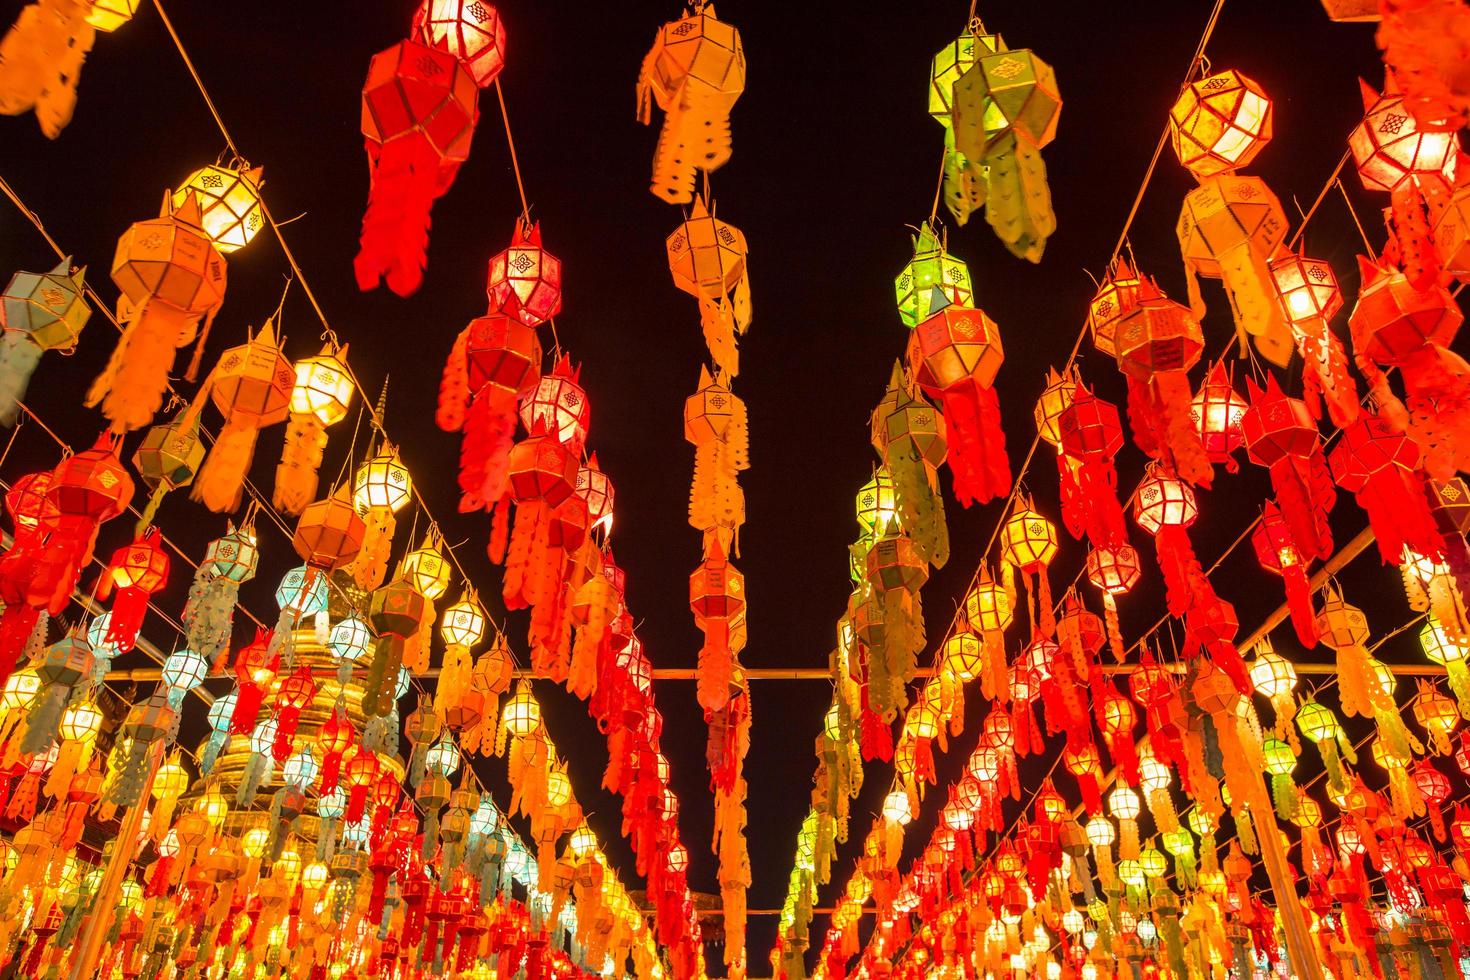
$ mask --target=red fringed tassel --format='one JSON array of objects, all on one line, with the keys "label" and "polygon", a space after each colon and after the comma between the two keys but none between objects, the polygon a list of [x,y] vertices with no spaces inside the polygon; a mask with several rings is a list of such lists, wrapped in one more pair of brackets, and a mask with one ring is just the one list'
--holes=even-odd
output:
[{"label": "red fringed tassel", "polygon": [[984,503],[1009,493],[1011,480],[997,396],[992,388],[969,385],[962,391],[952,390],[944,395],[944,415],[949,424],[949,461],[956,495],[966,508],[975,502]]},{"label": "red fringed tassel", "polygon": [[891,730],[876,713],[864,705],[860,713],[860,745],[862,757],[866,761],[877,759],[886,762],[892,759],[894,748]]},{"label": "red fringed tassel", "polygon": [[10,676],[34,629],[39,618],[39,609],[25,604],[7,604],[0,620],[0,688],[4,685]]},{"label": "red fringed tassel", "polygon": [[1161,455],[1160,448],[1163,442],[1161,436],[1162,426],[1156,416],[1149,387],[1146,383],[1129,374],[1126,379],[1128,390],[1127,406],[1130,428],[1134,443],[1145,455],[1158,460]]},{"label": "red fringed tassel", "polygon": [[1470,470],[1470,364],[1454,352],[1434,344],[1426,344],[1419,352],[1399,364],[1408,394],[1407,405],[1410,417],[1409,431],[1421,450],[1424,470],[1438,480],[1450,480],[1458,470]]},{"label": "red fringed tassel", "polygon": [[1282,572],[1287,603],[1293,627],[1300,642],[1308,649],[1314,648],[1318,643],[1319,637],[1316,627],[1310,583],[1304,567],[1300,565],[1283,567]]},{"label": "red fringed tassel", "polygon": [[469,395],[467,348],[471,330],[467,327],[459,333],[443,370],[436,411],[436,423],[441,430],[448,432],[459,431],[464,424]]},{"label": "red fringed tassel", "polygon": [[369,199],[363,221],[359,252],[354,260],[354,270],[360,291],[372,290],[383,280],[398,296],[408,296],[419,288],[426,263],[431,210],[439,181],[439,158],[426,136],[416,133],[380,145],[368,140],[367,144],[371,173]]},{"label": "red fringed tassel", "polygon": [[1186,528],[1176,525],[1163,525],[1154,536],[1158,563],[1166,585],[1166,600],[1169,613],[1176,618],[1182,617],[1196,600],[1196,589],[1202,581],[1208,589],[1208,584],[1194,551]]},{"label": "red fringed tassel", "polygon": [[106,641],[124,652],[132,650],[146,615],[151,593],[144,589],[130,587],[117,590],[110,612],[109,625]]},{"label": "red fringed tassel", "polygon": [[1074,774],[1083,800],[1084,807],[1088,814],[1095,814],[1099,812],[1102,806],[1099,786],[1095,778],[1089,773]]},{"label": "red fringed tassel", "polygon": [[507,494],[500,497],[495,507],[487,550],[487,556],[493,564],[503,564],[505,560],[510,528],[510,513],[512,505],[511,497]]},{"label": "red fringed tassel", "polygon": [[1291,536],[1305,562],[1329,558],[1333,552],[1331,532],[1327,517],[1335,502],[1335,488],[1320,448],[1315,448],[1309,456],[1283,456],[1271,465],[1269,469],[1276,500],[1291,530]]},{"label": "red fringed tassel", "polygon": [[1159,406],[1155,417],[1161,419],[1175,471],[1180,478],[1191,484],[1208,488],[1213,478],[1213,469],[1192,418],[1192,394],[1187,375],[1183,372],[1160,371],[1154,374],[1151,384]]}]

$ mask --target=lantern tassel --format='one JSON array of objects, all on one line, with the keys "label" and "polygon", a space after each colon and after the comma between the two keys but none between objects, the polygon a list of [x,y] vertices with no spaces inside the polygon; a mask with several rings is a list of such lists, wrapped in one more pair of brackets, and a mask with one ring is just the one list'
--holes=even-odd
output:
[{"label": "lantern tassel", "polygon": [[299,515],[305,507],[315,499],[319,482],[318,471],[327,442],[327,435],[324,427],[316,415],[308,413],[290,415],[281,460],[276,471],[272,502],[277,509],[293,516]]},{"label": "lantern tassel", "polygon": [[467,350],[471,329],[467,326],[458,335],[443,370],[436,411],[436,423],[441,430],[448,432],[459,431],[463,426],[470,397],[469,391]]},{"label": "lantern tassel", "polygon": [[148,425],[161,406],[178,344],[193,333],[197,319],[160,299],[150,298],[142,306],[132,310],[123,334],[103,371],[93,382],[85,403],[88,407],[102,406],[101,411],[110,422],[112,431],[121,434]]},{"label": "lantern tassel", "polygon": [[987,222],[1012,253],[1033,263],[1040,262],[1047,238],[1055,231],[1056,224],[1045,166],[1040,150],[1019,139],[1013,129],[991,144],[985,154],[986,184],[985,206]]},{"label": "lantern tassel", "polygon": [[92,5],[82,0],[39,0],[24,7],[0,44],[0,114],[17,115],[33,109],[47,138],[56,139],[71,120],[75,107],[81,69],[95,39],[95,28],[85,20]]},{"label": "lantern tassel", "polygon": [[1011,480],[997,396],[993,388],[977,385],[966,385],[959,389],[952,389],[943,395],[943,412],[952,427],[948,458],[956,495],[963,506],[968,507],[975,502],[984,503],[1009,493]]},{"label": "lantern tassel", "polygon": [[1457,471],[1470,471],[1470,365],[1457,354],[1436,344],[1427,344],[1400,365],[1408,395],[1409,432],[1423,453],[1423,469],[1437,480],[1451,480]]},{"label": "lantern tassel", "polygon": [[360,291],[370,291],[383,281],[400,297],[411,295],[420,287],[426,262],[432,204],[440,191],[441,178],[438,158],[426,137],[416,134],[382,144],[367,143],[371,172],[369,199],[362,226],[359,251],[354,260],[354,270]]},{"label": "lantern tassel", "polygon": [[191,499],[202,502],[214,513],[227,513],[239,508],[243,492],[243,484],[251,464],[258,433],[254,420],[237,420],[232,417],[222,428],[191,490]]},{"label": "lantern tassel", "polygon": [[43,352],[30,338],[28,334],[18,330],[6,330],[0,342],[0,425],[12,426],[20,411],[20,402],[24,398],[31,377],[38,366]]}]

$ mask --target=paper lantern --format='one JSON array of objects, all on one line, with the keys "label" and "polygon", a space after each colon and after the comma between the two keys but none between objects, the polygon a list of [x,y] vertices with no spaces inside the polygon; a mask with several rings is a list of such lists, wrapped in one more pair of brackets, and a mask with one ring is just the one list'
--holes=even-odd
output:
[{"label": "paper lantern", "polygon": [[417,40],[454,56],[469,72],[478,86],[484,88],[494,82],[504,67],[506,32],[504,22],[496,8],[485,0],[422,0],[414,15],[412,28]]},{"label": "paper lantern", "polygon": [[573,495],[579,466],[576,456],[553,435],[547,434],[538,427],[531,436],[516,443],[510,451],[508,462],[508,484],[511,497],[518,503],[540,502],[554,509]]},{"label": "paper lantern", "polygon": [[502,723],[508,732],[520,738],[528,737],[541,727],[541,708],[524,683],[507,702],[502,710]]},{"label": "paper lantern", "polygon": [[172,194],[172,207],[181,209],[190,191],[196,196],[201,212],[200,226],[220,253],[228,254],[248,245],[264,224],[260,200],[263,167],[252,168],[242,161],[236,161],[233,166],[207,165],[193,172]]},{"label": "paper lantern", "polygon": [[1041,515],[1033,510],[1018,508],[1006,520],[1002,526],[1000,536],[1000,545],[1007,562],[1025,570],[1033,570],[1049,564],[1059,547],[1055,527]]},{"label": "paper lantern", "polygon": [[452,646],[472,647],[483,639],[488,620],[483,608],[471,594],[464,597],[444,610],[440,617],[440,632],[446,643]]},{"label": "paper lantern", "polygon": [[57,507],[48,497],[46,492],[52,480],[51,471],[41,471],[22,476],[15,480],[5,495],[5,506],[11,517],[16,532],[33,531],[44,524],[49,525],[59,514]]},{"label": "paper lantern", "polygon": [[73,352],[92,311],[85,297],[85,268],[73,269],[69,255],[48,273],[16,272],[0,295],[0,325],[5,329],[0,344],[0,424],[11,425],[17,416],[30,379],[39,363],[42,353],[48,350]]},{"label": "paper lantern", "polygon": [[191,497],[219,514],[238,509],[260,429],[285,421],[288,415],[291,393],[295,380],[294,368],[282,353],[273,322],[268,320],[263,328],[244,344],[225,350],[207,380],[211,400],[225,421],[191,489]]},{"label": "paper lantern", "polygon": [[151,597],[166,585],[171,562],[160,542],[156,529],[150,529],[135,541],[117,550],[113,555],[97,591],[100,598],[107,598],[115,589],[117,594],[111,609],[108,642],[117,644],[121,651],[126,652],[132,649],[146,613]]},{"label": "paper lantern", "polygon": [[334,624],[330,632],[327,646],[338,659],[349,663],[360,662],[372,648],[373,637],[366,623],[355,615],[351,615]]},{"label": "paper lantern", "polygon": [[[159,218],[136,222],[120,237],[110,271],[126,303],[120,318],[125,322],[124,334],[107,366],[91,385],[85,402],[91,407],[100,404],[114,431],[121,433],[146,426],[161,405],[175,351],[195,338],[202,317],[205,335],[223,301],[227,278],[225,261],[202,228],[201,206],[196,196],[187,193],[181,206],[173,209],[165,196]],[[191,381],[197,368],[197,356],[186,377]]]},{"label": "paper lantern", "polygon": [[392,512],[400,511],[413,497],[413,485],[411,475],[399,458],[397,451],[393,447],[385,445],[379,452],[358,467],[353,477],[353,502],[361,514],[373,509],[386,509]]},{"label": "paper lantern", "polygon": [[410,38],[373,56],[362,92],[361,130],[365,138],[371,176],[369,196],[354,270],[359,288],[366,292],[385,280],[391,290],[403,297],[415,292],[423,280],[431,206],[452,184],[461,163],[467,158],[478,114],[478,87],[472,73],[455,55]]},{"label": "paper lantern", "polygon": [[973,286],[967,264],[948,253],[933,226],[925,223],[914,240],[914,256],[895,279],[895,289],[900,320],[912,329],[947,305],[968,308],[973,308]]},{"label": "paper lantern", "polygon": [[1191,417],[1205,452],[1212,462],[1226,462],[1234,451],[1242,445],[1244,436],[1240,423],[1248,404],[1234,389],[1222,362],[1212,367],[1199,391],[1192,400]]},{"label": "paper lantern", "polygon": [[859,492],[856,498],[856,512],[858,524],[865,534],[882,533],[897,517],[897,502],[892,479],[886,467],[878,467],[871,478]]},{"label": "paper lantern", "polygon": [[1273,374],[1269,374],[1264,390],[1247,378],[1247,409],[1240,421],[1249,460],[1269,469],[1276,500],[1291,529],[1292,539],[1305,561],[1328,558],[1333,552],[1327,517],[1336,501],[1316,424],[1304,401],[1285,395]]},{"label": "paper lantern", "polygon": [[437,600],[446,592],[451,576],[451,566],[440,547],[442,543],[436,533],[431,532],[418,547],[403,557],[402,575],[415,590],[431,601]]},{"label": "paper lantern", "polygon": [[533,327],[542,324],[560,312],[562,303],[562,262],[542,247],[539,223],[528,223],[523,219],[518,222],[509,247],[490,259],[487,283],[487,293],[491,311],[506,313]]},{"label": "paper lantern", "polygon": [[1456,173],[1458,145],[1454,132],[1421,132],[1390,74],[1382,95],[1365,82],[1360,83],[1365,112],[1364,118],[1348,137],[1349,147],[1365,189],[1394,192],[1413,179],[1453,185]]},{"label": "paper lantern", "polygon": [[1235,70],[1228,70],[1189,83],[1169,112],[1169,131],[1171,146],[1182,164],[1200,180],[1247,166],[1272,138],[1272,102],[1254,81]]},{"label": "paper lantern", "polygon": [[590,423],[590,403],[585,390],[579,383],[580,366],[572,369],[568,356],[562,355],[551,374],[543,376],[534,388],[521,400],[520,417],[527,432],[535,432],[539,428],[576,452],[585,444]]},{"label": "paper lantern", "polygon": [[908,794],[900,789],[895,789],[886,796],[882,808],[882,812],[884,819],[899,826],[904,826],[911,822],[913,815]]},{"label": "paper lantern", "polygon": [[679,20],[663,24],[643,62],[637,85],[639,121],[647,125],[651,120],[651,102],[656,102],[666,115],[653,162],[651,192],[671,204],[689,203],[693,198],[696,170],[711,172],[726,163],[732,153],[728,114],[744,90],[746,65],[739,33],[732,25],[718,20],[709,5],[687,10]]},{"label": "paper lantern", "polygon": [[745,265],[748,248],[743,232],[732,224],[715,218],[701,194],[696,196],[688,216],[666,239],[666,251],[676,288],[691,295],[717,301],[729,296],[746,277]]},{"label": "paper lantern", "polygon": [[282,611],[291,613],[297,620],[324,612],[327,606],[328,592],[328,580],[326,575],[303,564],[290,570],[282,577],[274,595],[275,600]]},{"label": "paper lantern", "polygon": [[1094,548],[1089,551],[1086,561],[1086,569],[1090,582],[1106,594],[1115,596],[1128,592],[1137,582],[1141,574],[1141,564],[1136,549],[1127,545],[1113,548]]},{"label": "paper lantern", "polygon": [[578,469],[576,493],[587,505],[590,529],[603,531],[604,536],[610,536],[614,520],[614,486],[609,476],[600,469],[595,452],[589,455],[586,465]]},{"label": "paper lantern", "polygon": [[87,22],[99,31],[112,32],[130,20],[136,12],[141,0],[94,0],[86,15]]},{"label": "paper lantern", "polygon": [[327,441],[325,428],[335,424],[346,416],[355,388],[352,377],[345,363],[346,345],[337,350],[328,345],[317,355],[299,360],[294,366],[295,376],[289,403],[290,421],[273,492],[273,504],[286,513],[297,514],[316,496],[318,482],[317,473]]},{"label": "paper lantern", "polygon": [[181,705],[184,694],[198,687],[209,673],[209,661],[196,651],[185,648],[172,652],[164,662],[161,675],[163,683],[173,692],[177,692],[177,696],[171,699],[175,709]]},{"label": "paper lantern", "polygon": [[366,533],[366,524],[348,498],[344,487],[330,497],[311,504],[302,510],[292,541],[295,551],[309,566],[329,572],[344,567],[356,557],[360,550]]},{"label": "paper lantern", "polygon": [[1157,534],[1162,527],[1177,527],[1186,528],[1192,525],[1198,516],[1198,509],[1194,492],[1187,484],[1166,474],[1160,469],[1153,469],[1145,476],[1134,496],[1134,517],[1139,526],[1151,534]]}]

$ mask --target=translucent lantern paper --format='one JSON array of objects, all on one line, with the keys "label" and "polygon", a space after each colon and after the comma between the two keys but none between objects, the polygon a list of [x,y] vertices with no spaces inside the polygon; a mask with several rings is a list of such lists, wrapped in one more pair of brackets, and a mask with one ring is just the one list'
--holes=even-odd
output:
[{"label": "translucent lantern paper", "polygon": [[394,512],[402,509],[412,497],[412,480],[408,470],[401,462],[395,448],[386,447],[357,469],[353,481],[353,502],[361,510],[384,509]]},{"label": "translucent lantern paper", "polygon": [[1252,80],[1234,70],[1227,70],[1189,83],[1170,111],[1169,130],[1171,145],[1182,164],[1201,180],[1248,165],[1272,137],[1272,103],[1263,90]]},{"label": "translucent lantern paper", "polygon": [[119,316],[125,330],[106,367],[89,388],[85,404],[101,407],[116,433],[126,432],[148,425],[161,403],[176,350],[194,340],[204,319],[203,333],[186,377],[192,381],[210,325],[223,302],[226,280],[226,263],[203,230],[200,202],[194,194],[186,194],[184,202],[174,209],[166,196],[159,217],[134,223],[119,240],[112,264],[112,277],[122,294]]},{"label": "translucent lantern paper", "polygon": [[900,318],[906,326],[913,328],[946,305],[972,308],[974,293],[971,277],[966,263],[948,253],[942,240],[932,225],[926,222],[914,238],[914,256],[895,279],[895,291]]},{"label": "translucent lantern paper", "polygon": [[1239,468],[1231,456],[1242,444],[1244,438],[1240,422],[1248,404],[1234,389],[1231,377],[1222,362],[1212,367],[1192,401],[1191,416],[1206,454],[1212,463],[1225,463],[1230,472],[1234,472]]},{"label": "translucent lantern paper", "polygon": [[955,146],[971,172],[971,188],[976,188],[976,175],[985,182],[984,200],[987,221],[1008,249],[1020,257],[1037,263],[1056,222],[1041,151],[1055,136],[1062,104],[1053,69],[1028,49],[1009,49],[997,34],[993,50],[978,54],[973,64],[960,75],[953,87],[952,120]]},{"label": "translucent lantern paper", "polygon": [[192,191],[196,197],[201,210],[201,228],[221,253],[228,254],[248,245],[264,224],[260,201],[260,190],[263,168],[253,168],[238,160],[232,168],[211,164],[194,171],[172,194],[172,206],[176,209],[183,207],[186,196]]},{"label": "translucent lantern paper", "polygon": [[543,431],[578,453],[585,444],[590,424],[590,402],[583,387],[579,384],[580,366],[573,368],[568,357],[563,354],[550,374],[543,376],[535,388],[522,400],[520,412],[521,421],[528,432]]},{"label": "translucent lantern paper", "polygon": [[1363,185],[1370,190],[1398,192],[1414,180],[1449,185],[1455,181],[1458,147],[1454,132],[1423,132],[1409,112],[1391,74],[1382,95],[1363,82],[1360,87],[1366,116],[1349,136],[1349,145]]},{"label": "translucent lantern paper", "polygon": [[1358,417],[1359,398],[1355,382],[1348,369],[1344,346],[1330,328],[1330,321],[1342,307],[1342,299],[1336,276],[1329,263],[1287,251],[1270,261],[1269,269],[1277,299],[1304,363],[1304,383],[1309,405],[1315,413],[1318,395],[1325,401],[1333,422],[1340,427],[1348,426]]},{"label": "translucent lantern paper", "polygon": [[970,167],[967,158],[956,149],[953,118],[954,86],[957,80],[974,65],[978,57],[995,52],[998,38],[975,30],[969,30],[940,50],[932,59],[928,97],[929,114],[944,127],[945,152],[943,185],[946,205],[961,225],[966,223],[971,213],[983,205],[986,191],[983,175],[977,168]]},{"label": "translucent lantern paper", "polygon": [[48,350],[73,351],[92,311],[84,296],[85,268],[73,269],[69,255],[47,273],[16,272],[0,295],[0,326],[5,330],[0,342],[0,424],[8,426],[14,423],[31,377],[39,363],[42,353]]},{"label": "translucent lantern paper", "polygon": [[518,222],[509,247],[491,258],[487,278],[487,292],[491,312],[502,312],[516,317],[529,326],[539,326],[560,312],[562,304],[562,262],[542,247],[539,223],[529,223],[523,219]]},{"label": "translucent lantern paper", "polygon": [[483,88],[495,81],[504,66],[506,35],[504,22],[495,6],[485,0],[422,0],[414,16],[413,29],[419,40],[456,57],[469,71],[478,86]]},{"label": "translucent lantern paper", "polygon": [[666,114],[653,162],[651,192],[671,204],[691,203],[697,170],[711,172],[726,163],[732,154],[729,114],[745,87],[746,65],[739,32],[731,25],[717,19],[713,4],[703,4],[686,12],[681,19],[663,24],[644,59],[637,83],[639,122],[649,124],[654,101]]},{"label": "translucent lantern paper", "polygon": [[111,32],[119,28],[134,16],[141,0],[93,0],[91,8],[87,14],[87,21],[98,30],[104,32]]}]

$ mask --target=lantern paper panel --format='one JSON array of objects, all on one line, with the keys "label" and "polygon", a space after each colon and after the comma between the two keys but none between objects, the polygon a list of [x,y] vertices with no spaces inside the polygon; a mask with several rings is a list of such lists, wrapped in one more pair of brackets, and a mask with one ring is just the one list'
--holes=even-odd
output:
[{"label": "lantern paper panel", "polygon": [[497,79],[505,64],[506,34],[505,24],[496,7],[484,0],[422,0],[414,15],[413,30],[424,43],[454,55],[469,71],[479,88],[485,88]]},{"label": "lantern paper panel", "polygon": [[643,62],[637,84],[639,122],[650,124],[654,102],[666,113],[653,163],[651,192],[671,204],[687,204],[693,200],[696,171],[712,172],[728,161],[732,153],[729,114],[745,87],[746,64],[739,32],[734,26],[717,19],[713,4],[702,3],[688,10],[679,20],[663,24]]},{"label": "lantern paper panel", "polygon": [[249,244],[265,223],[260,198],[263,168],[252,168],[242,161],[234,161],[230,167],[213,164],[195,170],[172,194],[172,206],[177,209],[182,206],[187,195],[193,193],[201,209],[200,226],[221,254],[229,254]]}]

